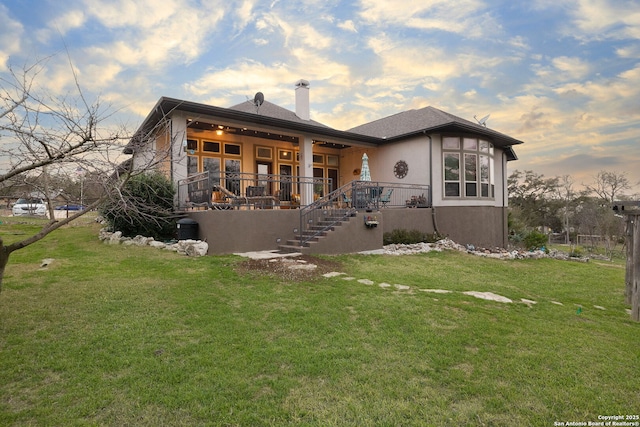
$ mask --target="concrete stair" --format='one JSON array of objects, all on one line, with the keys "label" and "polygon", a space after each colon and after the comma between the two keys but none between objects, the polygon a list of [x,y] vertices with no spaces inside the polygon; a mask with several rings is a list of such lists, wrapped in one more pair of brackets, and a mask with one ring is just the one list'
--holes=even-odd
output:
[{"label": "concrete stair", "polygon": [[[330,233],[334,232],[339,229],[343,222],[349,221],[350,217],[344,217],[344,212],[339,211],[337,212],[330,212],[321,219],[316,221],[305,230],[297,233],[294,239],[287,240],[285,243],[278,246],[279,250],[284,253],[294,253],[298,252],[305,253],[307,249],[325,237]],[[313,236],[302,245],[300,244],[301,236],[305,239],[310,236]]]}]

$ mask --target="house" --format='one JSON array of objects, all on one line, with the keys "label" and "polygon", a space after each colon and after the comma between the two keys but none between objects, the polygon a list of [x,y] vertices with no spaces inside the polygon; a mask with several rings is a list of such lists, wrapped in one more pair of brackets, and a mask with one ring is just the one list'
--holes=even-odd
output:
[{"label": "house", "polygon": [[[271,103],[259,91],[253,99],[228,108],[163,97],[151,111],[125,149],[125,153],[133,155],[133,167],[144,167],[152,162],[175,182],[178,188],[176,207],[198,223],[198,237],[208,241],[211,254],[296,247],[300,251],[312,253],[345,253],[382,248],[382,234],[397,228],[445,235],[460,243],[488,247],[507,246],[507,162],[517,159],[513,147],[522,141],[432,107],[406,111],[343,131],[326,126],[310,119],[309,82],[300,79],[295,86],[295,113]],[[365,153],[372,181],[361,179]]]}]

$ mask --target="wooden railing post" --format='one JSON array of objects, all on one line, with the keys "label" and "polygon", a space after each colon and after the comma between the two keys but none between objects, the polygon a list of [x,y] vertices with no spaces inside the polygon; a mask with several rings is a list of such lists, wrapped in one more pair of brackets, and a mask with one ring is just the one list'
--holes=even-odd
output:
[{"label": "wooden railing post", "polygon": [[631,305],[632,298],[633,278],[633,263],[634,241],[633,237],[634,233],[634,223],[632,215],[626,215],[625,239],[626,253],[625,287],[625,304]]},{"label": "wooden railing post", "polygon": [[631,315],[633,320],[640,321],[640,212],[629,215],[633,222],[633,229],[632,242],[627,243],[634,248],[633,249],[631,257],[627,259],[627,264],[631,263],[631,269],[632,273],[631,282]]}]

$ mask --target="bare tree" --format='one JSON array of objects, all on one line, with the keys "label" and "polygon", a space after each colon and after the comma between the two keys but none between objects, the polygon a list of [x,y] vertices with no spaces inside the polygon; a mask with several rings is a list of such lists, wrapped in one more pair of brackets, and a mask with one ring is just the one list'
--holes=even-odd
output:
[{"label": "bare tree", "polygon": [[563,226],[565,233],[565,244],[570,244],[570,232],[569,219],[571,215],[571,204],[575,201],[576,193],[573,187],[574,181],[569,175],[565,175],[560,178],[559,183],[556,189],[557,196],[562,203],[562,208]]},{"label": "bare tree", "polygon": [[[72,65],[70,69],[75,85],[73,93],[65,96],[53,96],[38,87],[36,83],[44,69],[43,63],[39,62],[32,66],[22,68],[18,73],[11,67],[7,78],[0,77],[0,158],[3,163],[0,167],[0,185],[7,183],[25,183],[34,185],[47,201],[49,208],[49,219],[38,232],[19,241],[7,245],[0,237],[0,291],[6,266],[12,253],[42,239],[50,233],[75,220],[100,204],[108,197],[119,197],[121,188],[132,173],[129,169],[121,167],[123,160],[123,143],[129,141],[129,136],[124,128],[111,129],[105,126],[114,113],[109,106],[104,106],[99,99],[90,102],[85,98]],[[93,177],[100,177],[100,182],[93,180],[93,192],[98,184],[100,189],[86,210],[81,210],[65,219],[57,220],[54,215],[48,171],[54,170],[57,174],[72,174],[80,168]],[[141,171],[153,167],[151,160]],[[158,162],[158,155],[152,161]]]},{"label": "bare tree", "polygon": [[596,194],[604,202],[611,205],[616,199],[621,197],[623,192],[631,188],[631,184],[623,171],[619,173],[606,171],[600,171],[594,178],[594,183],[585,186],[590,191]]}]

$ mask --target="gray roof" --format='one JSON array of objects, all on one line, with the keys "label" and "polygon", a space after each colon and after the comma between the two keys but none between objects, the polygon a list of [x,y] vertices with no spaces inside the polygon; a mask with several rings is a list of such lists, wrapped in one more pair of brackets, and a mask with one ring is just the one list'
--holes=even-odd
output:
[{"label": "gray roof", "polygon": [[484,136],[492,140],[495,145],[506,149],[509,161],[517,158],[511,147],[523,143],[509,136],[485,127],[481,125],[445,112],[431,106],[423,108],[410,110],[380,119],[349,129],[348,132],[379,138],[388,141],[398,141],[416,135],[426,133],[470,133]]},{"label": "gray roof", "polygon": [[495,131],[494,131],[479,124],[469,121],[430,106],[425,108],[409,110],[352,128],[347,131],[385,139],[396,139],[427,131],[439,130],[445,128],[463,128],[478,133],[494,136],[499,136],[505,139],[511,140],[511,144],[518,144],[522,142]]},{"label": "gray roof", "polygon": [[314,120],[304,120],[299,117],[293,112],[268,101],[264,101],[258,108],[251,99],[244,102],[228,108],[237,111],[255,114],[263,116],[305,124],[311,124],[316,126],[329,127]]},{"label": "gray roof", "polygon": [[315,121],[301,119],[294,112],[266,101],[257,109],[252,99],[228,108],[217,107],[183,100],[163,97],[157,103],[126,147],[125,152],[131,153],[137,145],[144,144],[146,134],[167,114],[174,110],[181,110],[200,115],[220,117],[253,124],[269,125],[289,130],[306,132],[347,143],[351,141],[375,145],[379,145],[428,133],[468,133],[483,136],[489,139],[498,147],[504,148],[509,161],[517,158],[511,146],[523,143],[509,136],[432,107],[410,110],[364,124],[345,131],[337,130]]}]

